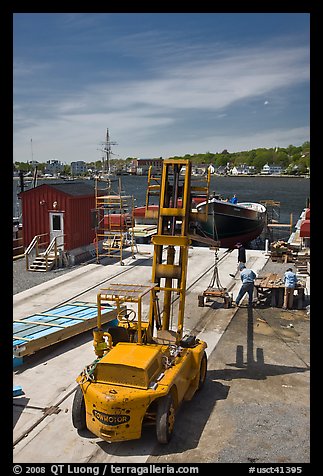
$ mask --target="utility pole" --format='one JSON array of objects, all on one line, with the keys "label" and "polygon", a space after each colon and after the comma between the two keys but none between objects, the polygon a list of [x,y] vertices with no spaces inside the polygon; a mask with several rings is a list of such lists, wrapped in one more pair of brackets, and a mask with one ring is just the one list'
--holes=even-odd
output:
[{"label": "utility pole", "polygon": [[31,153],[32,165],[33,163],[33,150],[32,137],[31,139]]}]

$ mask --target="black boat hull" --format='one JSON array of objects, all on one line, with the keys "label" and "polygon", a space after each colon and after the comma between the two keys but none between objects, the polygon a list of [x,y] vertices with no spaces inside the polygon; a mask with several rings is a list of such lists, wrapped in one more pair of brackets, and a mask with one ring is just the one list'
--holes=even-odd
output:
[{"label": "black boat hull", "polygon": [[[263,205],[255,203],[245,203],[236,205],[219,200],[210,200],[208,204],[208,218],[206,222],[199,222],[196,231],[199,235],[221,242],[221,247],[226,247],[233,248],[237,242],[247,243],[258,237],[262,232],[266,222],[266,209]],[[197,206],[199,212],[205,212],[206,203],[205,202]]]}]

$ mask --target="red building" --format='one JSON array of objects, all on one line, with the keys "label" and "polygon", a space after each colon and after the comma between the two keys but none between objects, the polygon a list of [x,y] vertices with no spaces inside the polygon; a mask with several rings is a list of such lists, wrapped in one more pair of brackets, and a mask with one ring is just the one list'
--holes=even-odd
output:
[{"label": "red building", "polygon": [[131,163],[131,173],[134,174],[143,175],[147,175],[149,167],[151,166],[157,170],[161,171],[163,163],[163,159],[161,158],[149,159],[140,158],[138,159],[133,159]]},{"label": "red building", "polygon": [[48,243],[56,236],[60,237],[58,240],[60,244],[64,244],[64,250],[68,251],[92,243],[95,237],[95,231],[93,223],[93,211],[95,208],[95,190],[93,185],[85,181],[68,181],[61,183],[52,183],[44,184],[20,193],[22,204],[23,238],[26,248],[30,243],[35,235],[48,234]]},{"label": "red building", "polygon": [[304,216],[300,224],[300,237],[302,238],[309,239],[310,237],[310,208],[306,208],[304,211]]}]

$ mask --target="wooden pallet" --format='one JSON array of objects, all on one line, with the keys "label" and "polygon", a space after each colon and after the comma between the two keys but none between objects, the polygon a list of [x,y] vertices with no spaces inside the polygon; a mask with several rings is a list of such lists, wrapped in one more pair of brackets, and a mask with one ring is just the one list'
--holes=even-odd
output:
[{"label": "wooden pallet", "polygon": [[206,297],[207,300],[211,299],[220,298],[224,299],[224,308],[230,308],[232,303],[232,299],[225,287],[222,291],[216,288],[208,288],[200,295],[198,295],[198,306],[200,307],[204,307],[204,302]]},{"label": "wooden pallet", "polygon": [[[41,349],[96,327],[97,323],[97,305],[93,303],[78,301],[58,306],[47,311],[13,321],[13,357],[18,358],[30,355]],[[116,326],[118,322],[116,319],[117,311],[116,306],[111,306],[108,303],[102,306],[101,317],[101,323],[104,324],[108,322],[112,325]]]}]

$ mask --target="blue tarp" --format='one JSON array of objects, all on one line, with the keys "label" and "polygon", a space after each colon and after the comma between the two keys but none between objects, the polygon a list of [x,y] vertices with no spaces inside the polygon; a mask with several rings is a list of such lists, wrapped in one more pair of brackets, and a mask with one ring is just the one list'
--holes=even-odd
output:
[{"label": "blue tarp", "polygon": [[[13,344],[14,350],[23,345],[28,345],[28,341],[38,339],[81,323],[88,320],[97,318],[97,308],[96,304],[81,302],[76,301],[70,304],[62,305],[41,313],[32,315],[22,319],[18,322],[13,321]],[[104,304],[101,310],[103,315],[117,308],[108,304]],[[110,326],[117,326],[118,320],[114,318],[109,323]]]}]

